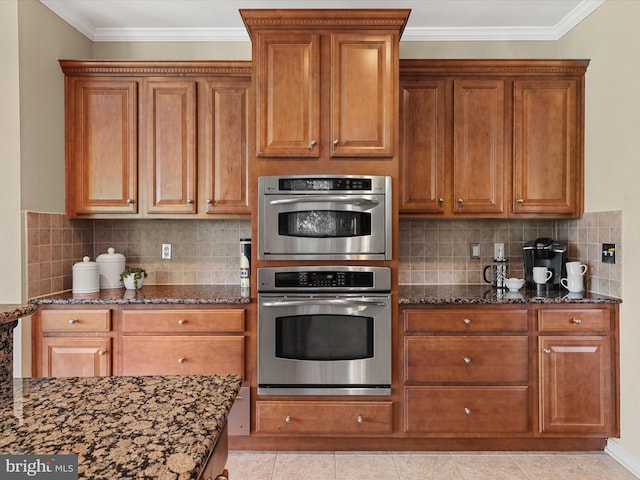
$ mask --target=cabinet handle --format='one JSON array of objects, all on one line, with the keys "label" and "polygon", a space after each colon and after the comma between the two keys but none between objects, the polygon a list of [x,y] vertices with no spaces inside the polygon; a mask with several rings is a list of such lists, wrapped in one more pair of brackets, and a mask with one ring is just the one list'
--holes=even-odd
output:
[{"label": "cabinet handle", "polygon": [[181,326],[185,325],[187,322],[188,321],[184,319],[180,319],[179,321],[178,319],[178,324]]},{"label": "cabinet handle", "polygon": [[104,356],[106,353],[106,351],[104,350],[99,350],[98,353],[99,356]]},{"label": "cabinet handle", "polygon": [[469,365],[470,363],[471,365],[472,359],[470,357],[466,357],[465,355],[464,360],[465,364]]},{"label": "cabinet handle", "polygon": [[308,149],[313,150],[317,144],[317,141],[315,140],[311,140],[310,144],[310,148]]},{"label": "cabinet handle", "polygon": [[68,323],[71,325],[73,325],[77,323],[77,319],[73,318],[72,318],[68,320]]},{"label": "cabinet handle", "polygon": [[357,423],[360,424],[364,423],[364,419],[360,414],[357,418]]},{"label": "cabinet handle", "polygon": [[523,198],[519,198],[515,201],[519,204],[523,204],[524,203],[524,199]]},{"label": "cabinet handle", "polygon": [[464,413],[467,415],[471,415],[471,409],[470,409],[467,407],[464,408]]},{"label": "cabinet handle", "polygon": [[463,200],[462,198],[458,198],[457,201],[457,203],[461,205],[463,204]]},{"label": "cabinet handle", "polygon": [[178,363],[182,364],[183,363],[185,362],[185,358],[183,357],[179,357],[178,359]]},{"label": "cabinet handle", "polygon": [[582,322],[583,321],[579,318],[573,318],[571,321],[572,324],[576,325],[580,325]]},{"label": "cabinet handle", "polygon": [[468,318],[464,318],[463,322],[468,326],[471,325],[472,321],[472,320]]},{"label": "cabinet handle", "polygon": [[338,145],[339,147],[339,141],[338,139],[334,139],[333,142],[333,146],[337,147]]},{"label": "cabinet handle", "polygon": [[288,414],[285,418],[285,423],[290,424],[292,420],[290,416]]},{"label": "cabinet handle", "polygon": [[134,202],[134,200],[130,198],[129,197],[126,201],[126,202],[128,205],[132,205]]},{"label": "cabinet handle", "polygon": [[543,351],[545,354],[549,354],[551,353],[551,349],[547,348],[544,348]]}]

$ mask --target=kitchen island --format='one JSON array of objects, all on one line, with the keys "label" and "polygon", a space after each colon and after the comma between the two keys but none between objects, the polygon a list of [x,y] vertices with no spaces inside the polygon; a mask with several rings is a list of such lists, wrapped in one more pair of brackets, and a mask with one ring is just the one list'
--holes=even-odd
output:
[{"label": "kitchen island", "polygon": [[[96,480],[135,479],[186,479],[213,478],[224,469],[227,451],[225,422],[243,379],[235,375],[221,376],[171,376],[14,379],[4,384],[0,396],[0,422],[3,432],[0,442],[0,454],[78,454],[79,478]],[[207,464],[215,463],[215,468],[207,468]]]}]

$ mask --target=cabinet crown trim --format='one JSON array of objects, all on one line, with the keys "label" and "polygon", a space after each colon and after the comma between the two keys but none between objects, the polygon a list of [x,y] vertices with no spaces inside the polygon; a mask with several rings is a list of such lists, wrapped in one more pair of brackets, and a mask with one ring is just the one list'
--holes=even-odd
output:
[{"label": "cabinet crown trim", "polygon": [[158,61],[152,60],[146,61],[76,60],[64,60],[58,60],[65,75],[79,76],[86,75],[148,76],[167,75],[200,76],[204,75],[245,76],[252,76],[252,63],[248,61]]},{"label": "cabinet crown trim", "polygon": [[567,74],[584,75],[590,60],[516,60],[494,59],[473,60],[469,59],[453,60],[407,59],[400,59],[400,74],[405,75],[413,73],[420,74],[440,74],[449,76],[457,74],[491,75],[502,74],[518,75],[557,74]]}]

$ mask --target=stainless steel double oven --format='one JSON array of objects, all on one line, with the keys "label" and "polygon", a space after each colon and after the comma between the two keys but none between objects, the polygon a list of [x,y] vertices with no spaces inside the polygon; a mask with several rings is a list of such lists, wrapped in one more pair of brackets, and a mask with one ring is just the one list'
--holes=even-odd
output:
[{"label": "stainless steel double oven", "polygon": [[[257,273],[258,307],[258,393],[264,395],[389,395],[391,381],[391,270],[373,263],[391,259],[392,244],[391,211],[391,178],[384,176],[350,175],[261,176],[258,185],[258,259],[263,262]],[[356,265],[339,264],[343,260],[360,263]],[[276,266],[266,266],[272,260],[278,262]]]}]

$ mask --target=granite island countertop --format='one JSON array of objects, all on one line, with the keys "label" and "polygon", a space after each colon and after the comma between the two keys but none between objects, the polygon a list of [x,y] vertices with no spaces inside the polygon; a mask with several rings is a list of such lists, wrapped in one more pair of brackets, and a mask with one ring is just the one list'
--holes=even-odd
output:
[{"label": "granite island countertop", "polygon": [[22,304],[0,304],[0,326],[11,323],[18,320],[19,318],[33,314],[37,310],[37,306],[32,304],[20,305]]},{"label": "granite island countertop", "polygon": [[145,285],[140,290],[112,289],[104,289],[96,293],[86,294],[74,294],[70,290],[55,294],[29,299],[30,303],[38,305],[110,304],[247,304],[251,302],[250,298],[241,296],[239,285]]},{"label": "granite island countertop", "polygon": [[14,379],[3,386],[0,396],[0,422],[3,432],[0,438],[0,454],[78,454],[78,478],[96,480],[137,479],[197,479],[225,426],[228,414],[243,380],[235,375],[222,376],[186,376],[35,378]]},{"label": "granite island countertop", "polygon": [[491,304],[577,304],[614,303],[622,303],[622,299],[588,292],[578,293],[570,293],[564,289],[556,290],[551,289],[543,291],[523,288],[516,292],[505,290],[498,290],[488,285],[400,285],[398,291],[399,304],[404,305],[424,305]]}]

